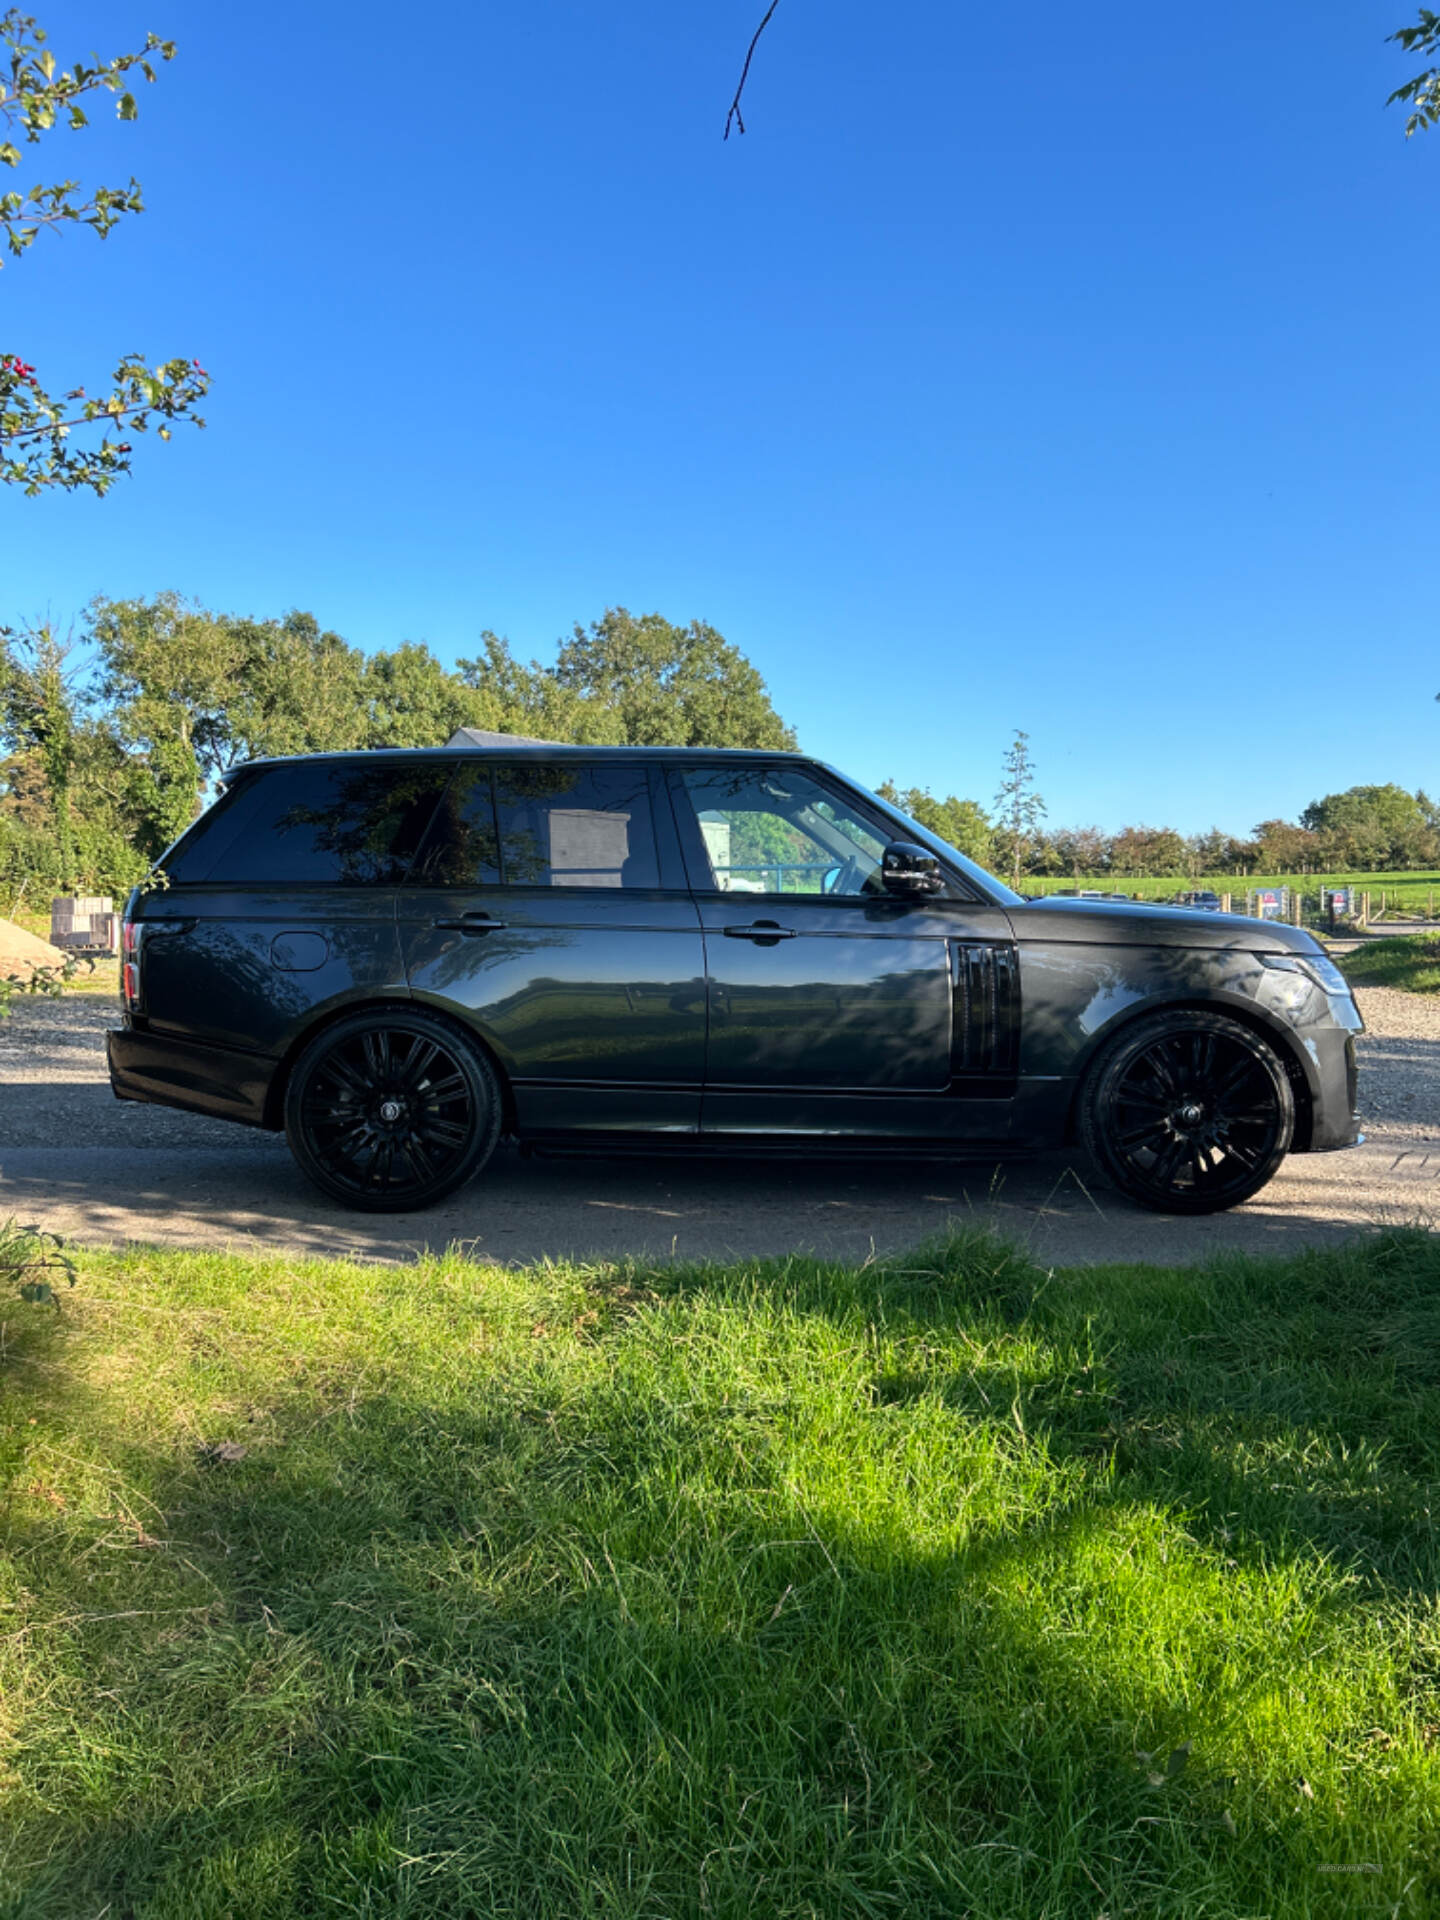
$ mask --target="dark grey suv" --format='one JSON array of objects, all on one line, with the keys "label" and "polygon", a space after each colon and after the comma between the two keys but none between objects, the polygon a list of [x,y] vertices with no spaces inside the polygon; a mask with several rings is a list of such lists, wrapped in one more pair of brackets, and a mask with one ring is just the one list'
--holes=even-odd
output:
[{"label": "dark grey suv", "polygon": [[328,1195],[354,1208],[399,1211],[435,1202],[479,1171],[504,1133],[532,1146],[994,1154],[1082,1141],[1113,1182],[1143,1206],[1189,1214],[1228,1208],[1254,1194],[1287,1154],[1356,1142],[1354,1036],[1362,1025],[1345,981],[1308,933],[1231,916],[1071,899],[1025,900],[864,789],[804,757],[749,752],[516,746],[316,756],[243,765],[163,862],[163,879],[131,896],[124,931],[125,1026],[108,1037],[112,1085],[118,1097],[177,1106],[285,1132],[299,1164]]}]

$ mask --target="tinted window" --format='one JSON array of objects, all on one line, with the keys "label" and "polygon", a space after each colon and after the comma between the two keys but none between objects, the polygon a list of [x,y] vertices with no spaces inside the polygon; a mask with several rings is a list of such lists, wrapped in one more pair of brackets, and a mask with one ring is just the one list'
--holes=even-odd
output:
[{"label": "tinted window", "polygon": [[590,766],[561,764],[496,769],[494,778],[502,870],[505,884],[565,887],[652,888],[659,884],[647,770],[642,766]]},{"label": "tinted window", "polygon": [[499,852],[491,774],[487,764],[460,766],[448,787],[434,817],[411,877],[416,883],[444,886],[481,886],[499,883]]},{"label": "tinted window", "polygon": [[193,824],[161,858],[157,867],[173,883],[203,881],[218,852],[238,837],[259,802],[261,779],[256,774],[238,778]]},{"label": "tinted window", "polygon": [[[391,762],[299,765],[265,770],[250,777],[258,792],[245,808],[236,807],[236,830],[228,836],[218,830],[212,839],[216,854],[203,877],[210,883],[395,885],[404,878],[450,770],[442,765],[408,766]],[[187,870],[185,878],[202,877]]]},{"label": "tinted window", "polygon": [[751,764],[735,768],[702,768],[684,771],[682,785],[694,812],[714,890],[728,892],[841,896],[882,894],[879,870],[886,841],[864,818],[805,773],[791,768],[771,769]]}]

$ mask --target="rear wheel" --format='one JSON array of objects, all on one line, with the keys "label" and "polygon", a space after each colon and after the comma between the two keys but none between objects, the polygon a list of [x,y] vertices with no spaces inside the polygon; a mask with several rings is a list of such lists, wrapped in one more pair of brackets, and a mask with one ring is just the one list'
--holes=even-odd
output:
[{"label": "rear wheel", "polygon": [[1294,1095],[1284,1066],[1271,1045],[1247,1026],[1221,1015],[1196,1011],[1156,1015],[1127,1029],[1098,1057],[1081,1092],[1080,1122],[1084,1145],[1118,1187],[1140,1205],[1159,1212],[1194,1215],[1220,1211],[1242,1204],[1269,1181],[1291,1146],[1295,1119]]},{"label": "rear wheel", "polygon": [[324,1030],[301,1054],[291,1075],[285,1097],[285,1132],[293,1155],[307,1176],[325,1193],[351,1209],[400,1213],[434,1204],[474,1176],[491,1156],[501,1127],[501,1096],[495,1073],[483,1053],[451,1025],[424,1010],[394,1009],[356,1014]]}]

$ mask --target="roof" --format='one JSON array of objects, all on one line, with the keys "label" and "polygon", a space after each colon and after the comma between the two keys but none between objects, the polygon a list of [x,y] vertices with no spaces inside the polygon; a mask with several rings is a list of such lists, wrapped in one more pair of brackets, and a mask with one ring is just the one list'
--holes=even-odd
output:
[{"label": "roof", "polygon": [[[660,746],[597,746],[539,742],[508,734],[489,734],[477,729],[460,729],[444,747],[351,749],[286,756],[260,757],[230,766],[221,776],[221,785],[227,785],[244,772],[258,768],[294,764],[346,762],[453,760],[457,752],[512,761],[581,760],[723,762],[744,761],[770,763],[781,760],[811,765],[821,764],[814,756],[780,750]],[[461,735],[475,737],[478,745],[461,739]]]}]

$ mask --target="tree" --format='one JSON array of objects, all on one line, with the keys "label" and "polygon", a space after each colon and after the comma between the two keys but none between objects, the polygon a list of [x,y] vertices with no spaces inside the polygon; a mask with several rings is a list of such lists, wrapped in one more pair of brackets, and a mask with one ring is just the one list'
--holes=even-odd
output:
[{"label": "tree", "polygon": [[995,841],[997,856],[1010,870],[1014,889],[1019,892],[1022,873],[1028,869],[1033,859],[1046,806],[1036,789],[1028,735],[1017,729],[1002,762],[1002,781],[995,800]]},{"label": "tree", "polygon": [[[1403,103],[1412,108],[1406,123],[1407,139],[1419,130],[1427,129],[1440,121],[1440,65],[1431,65],[1398,87],[1389,97],[1387,104]],[[1422,58],[1440,53],[1440,15],[1421,7],[1417,24],[1400,29],[1389,38],[1407,54],[1419,54]]]},{"label": "tree", "polygon": [[940,801],[926,789],[914,788],[901,791],[891,779],[877,788],[879,796],[921,824],[955,849],[981,864],[988,864],[992,850],[992,830],[990,821],[978,803],[951,795]]},{"label": "tree", "polygon": [[1064,874],[1076,879],[1101,874],[1109,863],[1110,845],[1108,837],[1097,826],[1056,829],[1046,836],[1037,856],[1036,867],[1047,874]]},{"label": "tree", "polygon": [[1110,847],[1111,872],[1128,876],[1151,877],[1183,876],[1186,870],[1186,847],[1182,836],[1173,828],[1141,825],[1123,828],[1113,837]]},{"label": "tree", "polygon": [[506,640],[486,629],[481,635],[482,653],[474,659],[457,661],[457,676],[482,696],[477,724],[488,729],[575,744],[623,744],[622,719],[596,695],[558,684],[553,671],[532,660],[528,666],[515,659]]},{"label": "tree", "polygon": [[625,745],[676,745],[794,750],[796,737],[775,712],[763,679],[743,654],[708,624],[696,620],[681,628],[655,613],[637,617],[617,606],[587,629],[578,625],[559,653],[553,675],[558,686],[598,701],[616,713]]},{"label": "tree", "polygon": [[[0,481],[22,486],[27,493],[88,487],[102,497],[120,474],[129,471],[132,446],[125,434],[146,432],[154,420],[161,440],[169,440],[174,422],[187,418],[204,427],[194,409],[208,390],[209,378],[196,360],[173,359],[152,368],[139,354],[126,354],[116,365],[109,390],[91,398],[81,386],[55,397],[40,383],[33,366],[15,352],[0,352]],[[62,121],[73,132],[89,124],[82,100],[104,91],[117,96],[117,116],[124,122],[139,117],[131,82],[135,72],[151,83],[157,78],[151,55],[170,61],[176,46],[149,33],[142,50],[59,70],[36,19],[10,8],[0,18],[0,106],[0,164],[17,169],[22,154],[11,134],[37,144]],[[13,258],[24,254],[42,230],[80,224],[104,238],[125,215],[144,211],[140,185],[133,177],[127,187],[96,187],[87,195],[74,178],[0,193],[0,235]],[[99,440],[82,432],[87,427],[99,428]]]},{"label": "tree", "polygon": [[409,642],[390,652],[379,652],[364,663],[362,686],[365,714],[355,714],[355,727],[364,737],[347,743],[393,747],[427,747],[441,745],[461,726],[484,726],[488,719],[482,694],[448,671],[424,644]]},{"label": "tree", "polygon": [[1359,868],[1403,867],[1425,863],[1436,855],[1436,837],[1428,815],[1428,802],[1393,783],[1357,786],[1311,803],[1301,814],[1301,824],[1324,848],[1327,863]]},{"label": "tree", "polygon": [[71,806],[75,767],[78,720],[74,670],[70,668],[71,642],[61,639],[48,624],[18,633],[0,629],[0,740],[9,755],[31,757],[41,778],[59,854],[59,879],[62,892],[73,892],[74,852]]},{"label": "tree", "polygon": [[1278,818],[1259,822],[1253,830],[1256,863],[1261,872],[1276,873],[1304,872],[1313,869],[1317,870],[1325,864],[1327,850],[1320,837],[1301,826]]}]

